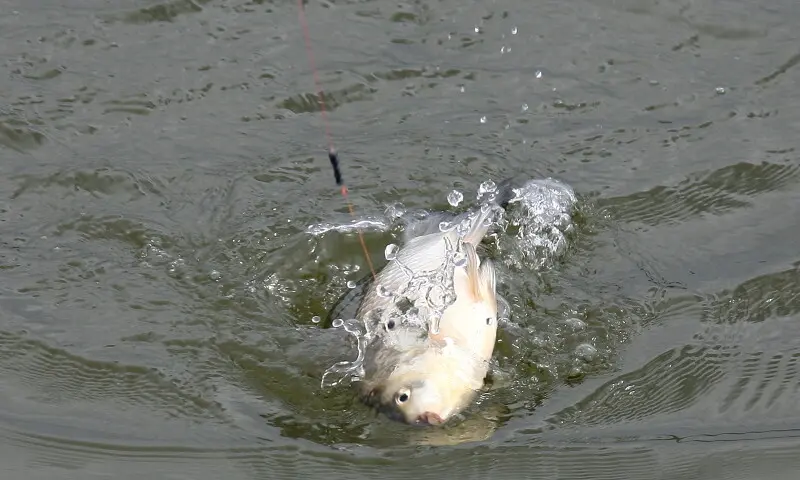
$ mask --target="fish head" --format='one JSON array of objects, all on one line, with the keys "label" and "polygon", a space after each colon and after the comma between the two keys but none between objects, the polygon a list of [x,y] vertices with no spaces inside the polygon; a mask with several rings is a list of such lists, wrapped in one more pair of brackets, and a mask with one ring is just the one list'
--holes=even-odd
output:
[{"label": "fish head", "polygon": [[446,422],[471,402],[477,391],[482,387],[487,368],[474,360],[465,358],[463,353],[442,352],[442,350],[458,348],[452,345],[442,348],[428,348],[409,363],[397,365],[385,379],[368,384],[363,391],[363,398],[366,404],[371,406],[391,419],[413,425],[440,425]]}]

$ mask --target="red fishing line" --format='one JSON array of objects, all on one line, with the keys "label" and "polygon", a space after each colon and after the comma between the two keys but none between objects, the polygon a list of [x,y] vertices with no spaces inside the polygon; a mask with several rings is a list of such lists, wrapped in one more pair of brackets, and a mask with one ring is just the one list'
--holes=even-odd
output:
[{"label": "red fishing line", "polygon": [[[330,162],[334,172],[334,177],[350,213],[353,218],[355,218],[354,209],[348,197],[348,190],[343,180],[340,170],[338,156],[334,148],[330,127],[327,120],[324,96],[324,93],[320,86],[318,74],[315,63],[309,29],[305,14],[305,10],[303,0],[297,0],[299,20],[303,29],[305,44],[309,65],[312,71],[314,82],[318,95],[321,115],[324,126],[326,139],[328,144],[328,154]],[[375,278],[375,272],[361,229],[357,229],[359,239],[365,259],[370,269],[373,279]]]}]

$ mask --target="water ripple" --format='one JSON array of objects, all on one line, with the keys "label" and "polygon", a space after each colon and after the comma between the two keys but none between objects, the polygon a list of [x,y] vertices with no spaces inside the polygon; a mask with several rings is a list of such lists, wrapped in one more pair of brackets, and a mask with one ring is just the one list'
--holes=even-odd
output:
[{"label": "water ripple", "polygon": [[199,419],[212,419],[217,417],[213,403],[201,397],[191,395],[177,388],[159,373],[147,368],[110,362],[95,361],[51,347],[40,341],[29,339],[12,333],[0,331],[0,371],[5,378],[11,378],[19,385],[30,391],[28,399],[41,404],[62,405],[73,403],[107,405],[114,405],[121,409],[136,408],[151,415],[158,414],[168,417],[174,416]]},{"label": "water ripple", "polygon": [[701,216],[706,213],[717,215],[749,206],[755,196],[790,187],[797,184],[800,179],[800,165],[792,164],[779,164],[764,162],[760,164],[739,163],[721,168],[712,172],[697,174],[673,187],[661,186],[625,197],[608,199],[597,202],[600,206],[610,208],[619,221],[643,223],[650,226],[654,226],[666,223],[677,224]]}]

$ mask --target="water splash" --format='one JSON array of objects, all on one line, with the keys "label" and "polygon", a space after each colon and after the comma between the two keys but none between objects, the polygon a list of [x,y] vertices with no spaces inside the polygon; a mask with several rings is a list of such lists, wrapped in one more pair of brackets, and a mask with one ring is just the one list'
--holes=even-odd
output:
[{"label": "water splash", "polygon": [[390,244],[386,246],[385,251],[385,257],[387,261],[391,261],[395,259],[399,250],[398,246],[394,244]]},{"label": "water splash", "polygon": [[391,297],[391,302],[388,309],[382,313],[382,318],[389,319],[383,322],[394,321],[396,326],[420,329],[420,335],[430,332],[434,334],[439,333],[439,323],[444,312],[456,299],[453,279],[455,262],[465,256],[461,246],[463,242],[459,236],[456,246],[445,236],[445,260],[438,268],[428,271],[414,271],[397,258],[393,259],[408,277],[399,287],[396,292],[391,292],[378,285],[378,295]]},{"label": "water splash", "polygon": [[462,202],[464,197],[462,193],[458,190],[454,190],[449,193],[447,198],[448,202],[452,207],[456,207]]},{"label": "water splash", "polygon": [[577,198],[571,187],[551,178],[529,181],[521,187],[514,190],[515,196],[510,202],[517,204],[517,208],[510,209],[507,219],[506,231],[516,230],[513,241],[505,242],[508,250],[502,257],[505,264],[520,269],[527,267],[537,269],[548,266],[565,251],[568,245],[568,235],[574,231],[573,214]]},{"label": "water splash", "polygon": [[[567,248],[568,234],[573,230],[572,214],[577,197],[569,186],[549,178],[541,180],[532,180],[513,190],[515,195],[507,212],[495,204],[495,199],[499,193],[497,185],[492,181],[483,182],[476,191],[479,206],[459,215],[445,213],[411,212],[398,203],[387,206],[384,220],[372,223],[387,231],[399,224],[405,225],[405,232],[413,232],[412,236],[438,232],[455,232],[455,242],[445,237],[445,259],[439,267],[429,271],[414,271],[401,261],[402,248],[393,243],[386,246],[384,253],[386,259],[398,266],[405,277],[399,286],[394,282],[391,289],[378,283],[373,286],[380,297],[389,301],[382,301],[380,308],[364,316],[363,323],[355,319],[345,321],[338,318],[332,326],[344,329],[356,338],[358,353],[356,360],[338,362],[325,371],[322,381],[323,388],[337,385],[348,378],[354,382],[365,376],[365,360],[376,361],[374,357],[384,355],[387,348],[402,351],[419,346],[428,333],[438,334],[440,321],[445,311],[456,299],[453,277],[456,268],[463,268],[468,260],[463,247],[463,236],[473,229],[480,216],[486,217],[485,221],[498,227],[498,243],[501,262],[525,269],[541,267],[551,261]],[[502,297],[498,297],[498,323],[505,328],[513,328],[510,306]],[[577,358],[588,358],[592,356],[587,347],[575,354]],[[454,200],[452,191],[447,201]],[[332,228],[338,231],[348,231],[342,228]]]},{"label": "water splash", "polygon": [[478,189],[477,198],[479,200],[488,200],[484,198],[491,194],[496,193],[497,187],[495,183],[491,180],[488,180],[482,183],[481,183]]},{"label": "water splash", "polygon": [[397,202],[386,207],[384,214],[388,219],[395,219],[400,218],[407,214],[407,210],[402,203]]},{"label": "water splash", "polygon": [[342,328],[348,333],[354,336],[357,343],[357,358],[352,361],[340,361],[327,368],[323,374],[321,380],[321,389],[331,388],[338,385],[347,380],[352,381],[357,381],[364,377],[364,368],[363,368],[367,339],[361,322],[355,319],[344,320],[340,319],[335,319],[332,324],[333,328]]},{"label": "water splash", "polygon": [[316,236],[322,235],[330,231],[335,231],[341,233],[348,233],[360,230],[365,231],[373,231],[382,232],[387,231],[391,228],[391,224],[382,218],[363,218],[342,224],[322,223],[312,225],[306,228],[306,233]]}]

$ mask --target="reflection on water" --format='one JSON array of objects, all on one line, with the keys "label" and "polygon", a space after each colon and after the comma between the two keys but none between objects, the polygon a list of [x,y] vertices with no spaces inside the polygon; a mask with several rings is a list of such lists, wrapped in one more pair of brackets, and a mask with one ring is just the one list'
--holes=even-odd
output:
[{"label": "reflection on water", "polygon": [[[322,85],[333,108],[329,120],[357,216],[351,217],[328,173],[322,126],[294,2],[250,0],[76,2],[66,8],[59,2],[8,1],[0,14],[0,174],[0,460],[8,478],[231,478],[518,477],[520,472],[545,478],[663,478],[700,479],[795,478],[798,467],[798,277],[798,92],[793,81],[798,65],[794,2],[647,2],[462,2],[310,1],[306,5]],[[359,404],[350,385],[320,388],[326,367],[357,356],[356,344],[342,328],[321,328],[328,313],[344,320],[359,297],[367,269],[355,231],[362,228],[372,258],[382,259],[387,244],[398,244],[431,212],[462,212],[485,179],[558,179],[566,189],[541,181],[533,188],[578,203],[569,222],[561,210],[510,209],[500,232],[482,246],[503,268],[499,290],[511,314],[500,326],[492,375],[463,421],[441,430],[412,429],[381,418]]]}]

